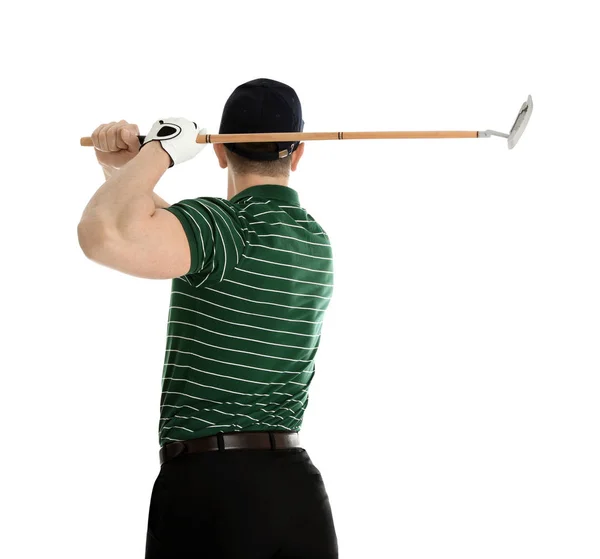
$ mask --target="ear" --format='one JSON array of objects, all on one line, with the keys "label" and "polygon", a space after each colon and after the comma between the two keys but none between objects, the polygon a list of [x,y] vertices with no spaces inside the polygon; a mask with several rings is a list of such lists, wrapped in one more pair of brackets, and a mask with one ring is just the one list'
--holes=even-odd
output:
[{"label": "ear", "polygon": [[292,154],[292,155],[291,171],[296,171],[296,170],[298,163],[304,152],[304,142],[301,142],[298,147]]},{"label": "ear", "polygon": [[220,167],[224,169],[228,167],[228,164],[226,156],[226,147],[222,144],[213,144],[214,151],[218,159]]}]

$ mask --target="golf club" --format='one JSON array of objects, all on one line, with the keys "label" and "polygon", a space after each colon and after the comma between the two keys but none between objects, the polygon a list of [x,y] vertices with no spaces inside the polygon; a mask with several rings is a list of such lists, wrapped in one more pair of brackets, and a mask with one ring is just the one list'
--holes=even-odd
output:
[{"label": "golf club", "polygon": [[[494,130],[476,131],[427,131],[337,132],[307,132],[239,134],[206,134],[198,135],[196,143],[237,143],[260,142],[281,142],[315,140],[341,140],[364,139],[439,139],[462,138],[488,138],[492,136],[507,138],[508,149],[513,149],[521,137],[530,119],[533,108],[533,102],[530,94],[522,106],[509,133],[498,132]],[[80,141],[81,146],[93,146],[92,137],[82,137]],[[145,136],[139,134],[140,145],[144,142]],[[287,150],[283,150],[281,157],[287,155]]]}]

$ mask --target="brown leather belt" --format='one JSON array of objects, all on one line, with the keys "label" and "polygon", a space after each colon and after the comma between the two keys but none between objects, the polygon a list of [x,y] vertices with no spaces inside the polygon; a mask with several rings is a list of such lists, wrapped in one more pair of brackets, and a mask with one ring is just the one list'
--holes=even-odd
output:
[{"label": "brown leather belt", "polygon": [[169,443],[161,447],[159,454],[160,464],[172,459],[181,454],[209,451],[244,449],[269,449],[273,450],[300,447],[299,435],[298,431],[262,431],[260,432],[247,432],[221,433],[211,436]]}]

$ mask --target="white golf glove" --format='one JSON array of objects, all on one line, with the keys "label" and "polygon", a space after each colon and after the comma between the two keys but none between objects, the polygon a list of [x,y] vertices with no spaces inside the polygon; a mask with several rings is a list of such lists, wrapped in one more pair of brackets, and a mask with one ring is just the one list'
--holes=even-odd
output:
[{"label": "white golf glove", "polygon": [[140,150],[146,145],[153,141],[158,141],[162,147],[169,156],[171,160],[170,168],[177,164],[187,161],[193,158],[207,145],[196,143],[196,138],[198,134],[206,134],[207,130],[204,128],[198,131],[196,123],[181,117],[173,117],[156,121],[146,136]]}]

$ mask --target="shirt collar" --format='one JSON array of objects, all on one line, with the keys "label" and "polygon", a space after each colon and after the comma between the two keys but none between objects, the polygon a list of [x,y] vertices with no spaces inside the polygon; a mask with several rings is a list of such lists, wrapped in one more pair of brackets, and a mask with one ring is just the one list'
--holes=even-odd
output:
[{"label": "shirt collar", "polygon": [[300,205],[298,192],[288,186],[269,184],[251,186],[245,189],[230,199],[230,202],[236,203],[245,198],[253,196],[251,197],[274,199],[290,203],[298,206]]}]

